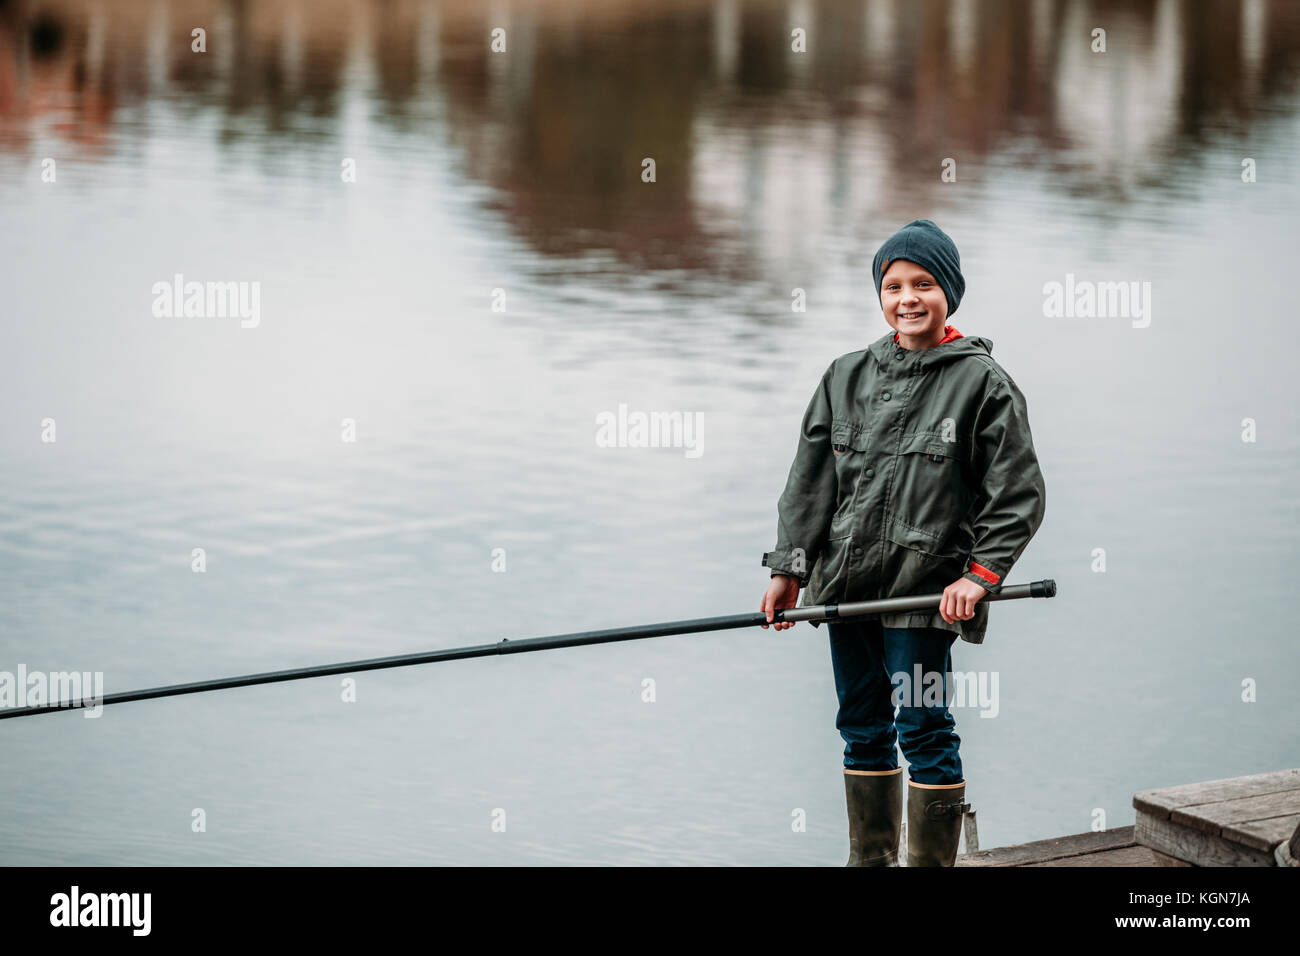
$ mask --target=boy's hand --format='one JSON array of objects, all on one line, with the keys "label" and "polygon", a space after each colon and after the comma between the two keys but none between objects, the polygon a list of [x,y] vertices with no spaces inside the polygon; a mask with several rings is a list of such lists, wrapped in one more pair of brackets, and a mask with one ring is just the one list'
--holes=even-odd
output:
[{"label": "boy's hand", "polygon": [[[760,609],[766,616],[769,624],[760,625],[765,629],[769,627],[776,611],[797,607],[799,588],[799,579],[783,574],[776,574],[771,577],[769,585],[762,598]],[[773,625],[778,631],[793,627],[795,622],[777,622]]]},{"label": "boy's hand", "polygon": [[967,620],[973,617],[975,604],[989,593],[988,590],[966,578],[961,578],[944,589],[940,607],[940,614],[946,622],[951,623],[957,620]]}]

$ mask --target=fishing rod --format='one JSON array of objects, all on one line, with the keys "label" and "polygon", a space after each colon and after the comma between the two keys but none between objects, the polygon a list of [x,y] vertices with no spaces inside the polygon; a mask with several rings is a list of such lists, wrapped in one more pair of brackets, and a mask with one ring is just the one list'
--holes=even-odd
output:
[{"label": "fishing rod", "polygon": [[[830,621],[873,614],[925,610],[939,606],[943,594],[933,594],[792,608],[775,612],[770,623],[763,611],[516,640],[504,639],[496,643],[337,663],[108,694],[94,701],[53,702],[47,705],[0,709],[0,719],[165,697],[429,663],[560,648],[763,625],[777,622]],[[1056,596],[1055,580],[1047,579],[1026,584],[1005,586],[999,593],[986,595],[981,601],[987,602],[1031,598],[1048,598]]]}]

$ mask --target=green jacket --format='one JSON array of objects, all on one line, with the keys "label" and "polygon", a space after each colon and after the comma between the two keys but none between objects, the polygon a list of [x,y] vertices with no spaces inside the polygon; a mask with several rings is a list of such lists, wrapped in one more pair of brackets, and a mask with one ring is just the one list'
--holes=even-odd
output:
[{"label": "green jacket", "polygon": [[[1046,489],[1033,446],[1025,399],[1008,374],[991,358],[992,342],[980,337],[962,337],[927,350],[911,351],[894,344],[892,331],[866,349],[840,356],[826,370],[803,418],[797,452],[778,506],[777,547],[762,560],[772,571],[797,577],[804,590],[800,606],[939,592],[962,576],[996,593],[1043,520]],[[889,627],[932,627],[956,632],[969,643],[982,644],[988,621],[988,602],[978,602],[973,619],[947,624],[936,610],[883,615],[878,620]]]}]

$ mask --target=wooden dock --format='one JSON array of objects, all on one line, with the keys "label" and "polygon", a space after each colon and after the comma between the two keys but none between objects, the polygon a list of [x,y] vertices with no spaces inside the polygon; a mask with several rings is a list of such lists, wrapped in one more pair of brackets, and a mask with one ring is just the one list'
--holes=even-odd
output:
[{"label": "wooden dock", "polygon": [[1161,855],[1194,866],[1293,866],[1300,849],[1300,769],[1292,769],[1139,792],[1132,801],[1137,812],[1136,839]]},{"label": "wooden dock", "polygon": [[962,854],[957,857],[956,866],[1074,866],[1097,867],[1196,866],[1297,866],[1300,858],[1300,768],[1137,792],[1132,800],[1137,814],[1137,824],[1112,830],[1085,833]]},{"label": "wooden dock", "polygon": [[957,857],[956,866],[1114,866],[1133,867],[1161,865],[1151,849],[1136,842],[1134,825],[1105,831],[1090,832],[962,854]]}]

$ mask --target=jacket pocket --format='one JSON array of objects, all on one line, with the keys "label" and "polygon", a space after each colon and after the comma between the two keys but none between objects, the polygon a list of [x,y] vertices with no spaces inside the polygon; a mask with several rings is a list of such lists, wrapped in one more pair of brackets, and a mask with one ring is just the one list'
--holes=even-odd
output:
[{"label": "jacket pocket", "polygon": [[[866,465],[866,452],[869,446],[869,437],[865,424],[857,421],[837,418],[832,420],[831,439],[838,484],[835,518],[836,523],[844,517],[846,507],[851,500],[859,477]],[[837,534],[836,529],[832,528],[831,535]]]},{"label": "jacket pocket", "polygon": [[837,418],[832,420],[831,433],[832,448],[836,455],[838,461],[844,456],[856,452],[866,451],[868,444],[868,438],[865,424],[853,420]]},{"label": "jacket pocket", "polygon": [[853,535],[832,531],[832,535],[827,541],[814,566],[800,606],[807,606],[825,603],[833,598],[839,600],[847,591],[850,565],[849,558],[853,543]]},{"label": "jacket pocket", "polygon": [[966,477],[965,446],[959,442],[944,442],[935,435],[915,433],[903,437],[896,463],[891,487],[886,535],[893,542],[914,550],[942,556],[955,555],[969,536],[964,529],[965,519],[975,497]]}]

